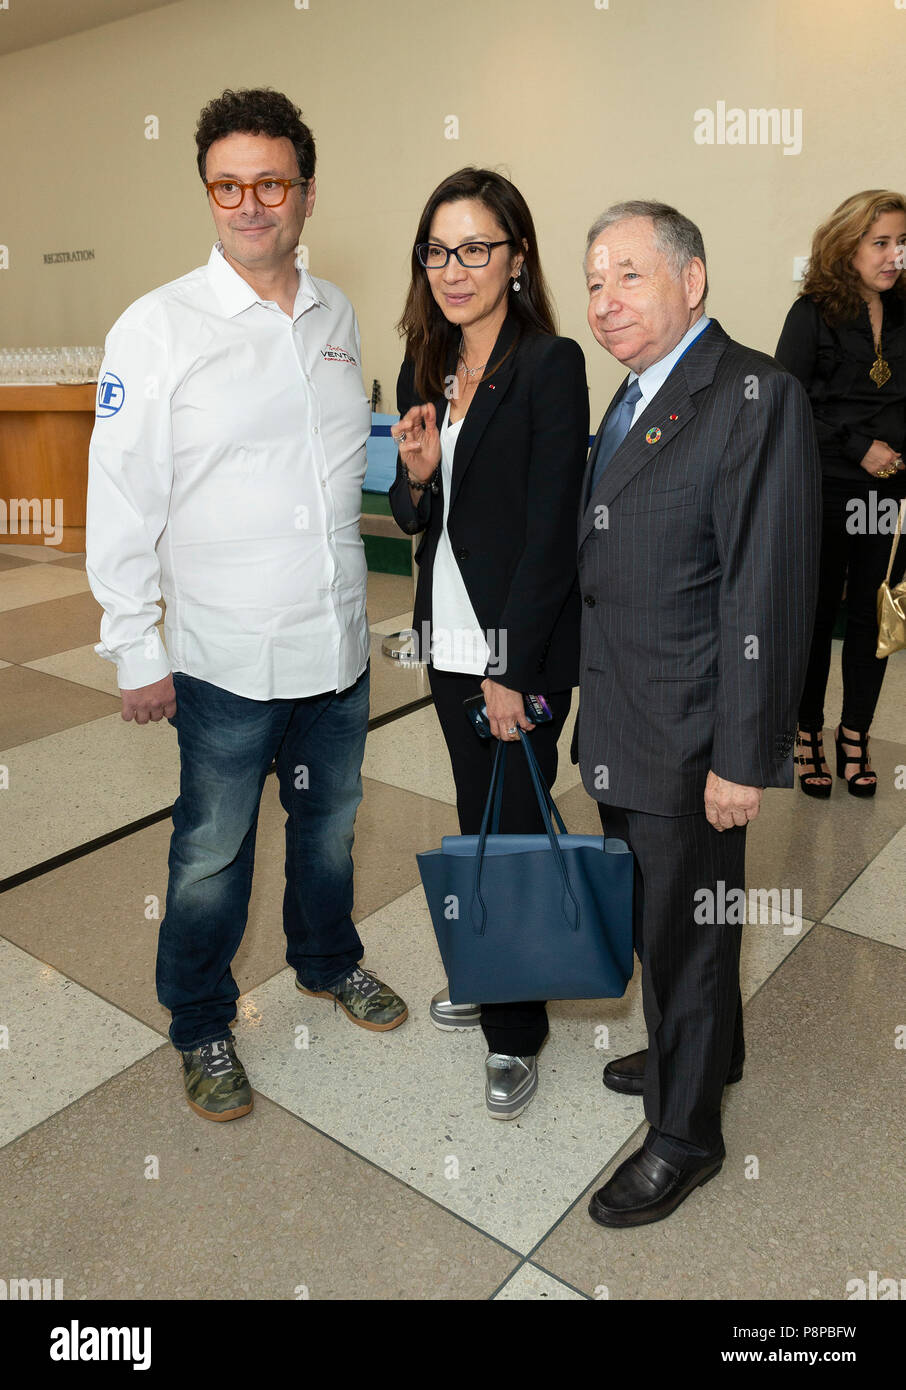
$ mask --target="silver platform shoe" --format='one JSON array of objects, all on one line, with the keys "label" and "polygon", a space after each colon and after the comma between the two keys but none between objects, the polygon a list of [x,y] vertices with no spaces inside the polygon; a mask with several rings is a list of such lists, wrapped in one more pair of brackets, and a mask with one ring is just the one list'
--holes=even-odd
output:
[{"label": "silver platform shoe", "polygon": [[505,1120],[513,1119],[520,1115],[534,1097],[538,1087],[537,1061],[535,1056],[512,1056],[489,1052],[486,1062],[486,1103],[489,1114],[496,1119]]},{"label": "silver platform shoe", "polygon": [[429,1011],[430,1020],[439,1029],[445,1031],[456,1031],[469,1029],[479,1026],[481,1015],[481,1006],[477,1004],[453,1004],[449,997],[449,987],[438,992],[432,999]]}]

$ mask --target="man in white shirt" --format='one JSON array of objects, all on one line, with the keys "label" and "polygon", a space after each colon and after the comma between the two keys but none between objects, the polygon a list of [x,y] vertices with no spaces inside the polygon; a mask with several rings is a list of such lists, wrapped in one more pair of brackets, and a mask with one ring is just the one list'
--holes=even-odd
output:
[{"label": "man in white shirt", "polygon": [[[358,525],[371,412],[362,382],[360,336],[352,305],[333,284],[313,278],[297,261],[298,238],[315,202],[315,144],[290,99],[269,89],[223,93],[202,111],[196,133],[198,164],[219,238],[206,265],[142,297],[128,308],[108,334],[90,453],[87,531],[87,577],[104,612],[98,653],[116,663],[125,719],[142,724],[165,717],[177,728],[181,761],[181,792],[174,808],[166,910],[159,934],[157,996],[172,1013],[171,1042],[182,1052],[187,1101],[199,1115],[223,1122],[252,1109],[252,1093],[230,1033],[239,991],[229,969],[247,923],[259,803],[265,776],[275,761],[287,823],[284,928],[299,990],[335,1001],[361,1027],[384,1032],[406,1020],[406,1004],[359,963],[364,950],[353,923],[353,839],[369,705],[369,633],[365,608],[367,569]],[[161,595],[166,601],[165,650],[157,635]]]}]

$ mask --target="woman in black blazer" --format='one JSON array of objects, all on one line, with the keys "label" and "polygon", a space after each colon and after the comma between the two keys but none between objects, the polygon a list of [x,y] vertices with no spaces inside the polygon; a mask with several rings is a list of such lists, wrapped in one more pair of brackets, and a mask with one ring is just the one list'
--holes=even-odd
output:
[{"label": "woman in black blazer", "polygon": [[[576,342],[557,336],[529,209],[513,183],[492,171],[467,168],[446,179],[432,194],[421,216],[412,253],[412,280],[400,325],[407,347],[397,387],[399,461],[389,501],[403,531],[423,534],[416,554],[419,570],[413,625],[452,765],[461,833],[478,833],[489,786],[495,739],[518,742],[518,727],[531,732],[532,746],[548,785],[557,777],[557,744],[578,678],[579,600],[576,571],[576,526],[588,441],[589,411],[583,352]],[[443,990],[432,1000],[430,1016],[439,1028],[456,1029],[482,1024],[488,1045],[486,1099],[490,1115],[509,1120],[523,1111],[537,1089],[536,1055],[549,1029],[544,1003],[453,1005]],[[508,758],[500,827],[501,833],[533,833],[544,830],[524,756]],[[462,702],[483,693],[493,739],[483,742],[469,723]],[[525,714],[524,694],[544,695],[554,718],[534,726]]]}]

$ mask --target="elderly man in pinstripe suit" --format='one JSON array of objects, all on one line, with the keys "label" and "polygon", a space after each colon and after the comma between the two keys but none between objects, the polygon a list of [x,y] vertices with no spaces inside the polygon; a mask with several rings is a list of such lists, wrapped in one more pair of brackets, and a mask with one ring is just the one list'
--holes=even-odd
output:
[{"label": "elderly man in pinstripe suit", "polygon": [[698,1186],[717,1174],[725,1157],[720,1115],[723,1086],[742,1077],[744,1050],[739,974],[741,925],[720,910],[732,889],[743,889],[746,824],[757,815],[765,786],[791,787],[797,701],[804,678],[815,604],[820,507],[819,462],[809,403],[799,383],[768,356],[735,342],[703,309],[708,281],[701,233],[687,218],[663,204],[635,202],[613,206],[590,228],[586,259],[590,325],[596,340],[630,371],[604,418],[590,454],[579,531],[579,577],[584,602],[577,748],[584,785],[597,800],[605,833],[627,839],[636,858],[635,947],[640,960],[648,1049],[607,1065],[604,1084],[618,1091],[641,1094],[650,1128],[642,1148],[623,1163],[591,1200],[589,1214],[603,1226],[639,1225],[665,1218]]}]

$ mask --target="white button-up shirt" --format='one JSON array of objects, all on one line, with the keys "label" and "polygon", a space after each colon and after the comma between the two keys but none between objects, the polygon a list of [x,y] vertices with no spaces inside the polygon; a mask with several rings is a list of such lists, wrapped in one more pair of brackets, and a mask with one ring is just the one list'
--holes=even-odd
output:
[{"label": "white button-up shirt", "polygon": [[[364,672],[370,649],[365,607],[367,570],[359,524],[371,413],[362,378],[359,328],[351,304],[336,287],[301,268],[292,319],[273,301],[263,301],[223,257],[219,242],[206,265],[146,295],[127,308],[107,337],[90,452],[86,542],[89,585],[104,610],[97,653],[116,663],[120,688],[145,687],[175,669],[251,699],[300,697],[346,689]],[[166,603],[164,652],[156,633],[161,595]]]}]

